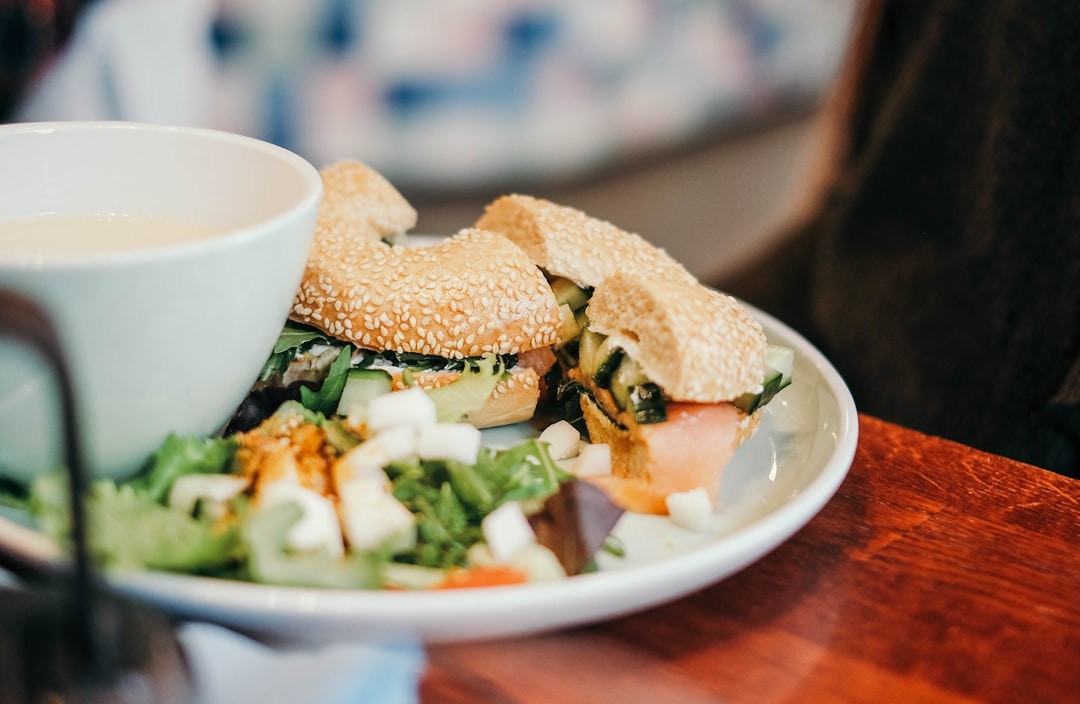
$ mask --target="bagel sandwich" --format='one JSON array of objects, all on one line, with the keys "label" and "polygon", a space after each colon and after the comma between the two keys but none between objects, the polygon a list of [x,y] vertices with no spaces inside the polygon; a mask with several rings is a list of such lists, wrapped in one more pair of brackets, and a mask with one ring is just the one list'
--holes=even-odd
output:
[{"label": "bagel sandwich", "polygon": [[[557,340],[561,321],[555,298],[543,275],[520,248],[501,235],[471,227],[431,246],[408,246],[407,233],[416,224],[416,211],[385,177],[359,161],[344,160],[320,169],[325,189],[311,249],[287,323],[256,384],[256,390],[277,390],[268,397],[267,407],[282,396],[281,390],[316,389],[323,385],[342,390],[336,406],[329,402],[319,410],[341,414],[371,394],[413,386],[441,394],[448,421],[465,420],[479,427],[509,424],[533,417],[545,374],[555,361],[550,346]],[[466,376],[470,384],[455,384]],[[337,393],[325,393],[332,402]]]},{"label": "bagel sandwich", "polygon": [[629,511],[666,513],[666,496],[702,487],[714,499],[721,472],[737,447],[755,431],[760,420],[760,408],[791,380],[792,350],[768,346],[762,328],[736,299],[704,286],[674,258],[639,235],[576,209],[531,196],[516,194],[499,197],[487,206],[476,226],[499,231],[523,248],[545,273],[560,304],[563,328],[556,350],[558,365],[549,375],[548,387],[556,389],[560,415],[572,421],[592,442],[611,446],[613,476],[596,479]]},{"label": "bagel sandwich", "polygon": [[577,365],[566,371],[567,385],[576,389],[583,422],[591,442],[611,446],[612,476],[591,478],[608,490],[616,502],[635,512],[666,513],[666,496],[702,488],[715,500],[721,474],[738,446],[754,432],[760,420],[760,409],[791,380],[792,350],[769,346],[762,328],[737,299],[694,282],[642,278],[618,273],[597,285],[586,309],[587,323],[581,334]]},{"label": "bagel sandwich", "polygon": [[328,349],[344,343],[350,347],[357,380],[365,376],[359,372],[382,371],[389,375],[390,391],[410,386],[433,389],[451,385],[467,373],[479,373],[483,358],[494,359],[497,367],[487,367],[489,375],[497,375],[484,404],[457,417],[481,428],[518,422],[532,418],[540,395],[543,377],[555,362],[551,347],[558,339],[561,320],[555,298],[543,275],[521,249],[497,233],[469,228],[438,244],[418,247],[390,246],[374,240],[351,246],[325,245],[312,256],[289,319],[319,333],[308,340],[322,343],[293,355],[302,370],[315,371],[326,367]]},{"label": "bagel sandwich", "polygon": [[545,274],[559,303],[562,327],[556,349],[560,365],[563,369],[576,365],[576,352],[581,331],[585,323],[585,309],[595,287],[618,272],[639,278],[680,281],[688,284],[696,282],[696,278],[665,251],[638,235],[572,207],[529,195],[511,194],[502,196],[488,204],[474,226],[501,233],[524,250]]}]

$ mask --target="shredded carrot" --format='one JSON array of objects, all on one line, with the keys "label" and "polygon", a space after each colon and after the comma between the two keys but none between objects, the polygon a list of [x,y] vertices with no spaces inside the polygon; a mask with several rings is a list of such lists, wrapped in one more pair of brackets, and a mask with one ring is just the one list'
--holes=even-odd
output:
[{"label": "shredded carrot", "polygon": [[451,570],[444,581],[433,588],[440,589],[474,588],[510,585],[524,583],[527,579],[527,574],[518,569],[507,566],[479,566],[470,568],[459,568]]}]

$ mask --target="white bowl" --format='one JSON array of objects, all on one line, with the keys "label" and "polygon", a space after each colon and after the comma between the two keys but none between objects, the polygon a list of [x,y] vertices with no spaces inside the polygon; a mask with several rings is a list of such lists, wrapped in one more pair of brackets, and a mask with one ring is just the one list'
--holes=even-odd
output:
[{"label": "white bowl", "polygon": [[[280,331],[300,281],[323,191],[315,167],[290,151],[250,138],[211,130],[116,122],[18,123],[0,129],[0,287],[34,298],[49,314],[58,330],[73,377],[89,465],[94,475],[120,479],[132,475],[169,433],[209,435],[225,423],[256,377]],[[27,349],[0,338],[0,474],[23,481],[60,463],[58,401],[48,369]],[[182,221],[215,230],[215,235],[190,241],[112,249],[78,246],[45,253],[15,246],[1,235],[13,221],[40,216],[98,216],[111,214]]]}]

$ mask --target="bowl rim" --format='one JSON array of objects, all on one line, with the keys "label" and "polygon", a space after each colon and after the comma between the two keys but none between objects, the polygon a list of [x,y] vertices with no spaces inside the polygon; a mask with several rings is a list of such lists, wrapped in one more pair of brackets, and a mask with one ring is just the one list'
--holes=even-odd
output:
[{"label": "bowl rim", "polygon": [[265,154],[291,167],[302,178],[303,190],[296,202],[268,219],[256,224],[234,229],[219,236],[140,249],[69,254],[51,253],[45,257],[23,254],[11,254],[0,251],[0,271],[17,272],[32,270],[78,270],[158,262],[169,259],[201,256],[242,244],[246,241],[259,238],[268,222],[300,218],[307,211],[316,212],[323,195],[322,177],[316,167],[299,154],[278,145],[253,137],[217,129],[193,126],[118,120],[74,120],[70,121],[21,122],[0,125],[0,137],[11,134],[68,132],[125,131],[176,135],[233,144]]}]

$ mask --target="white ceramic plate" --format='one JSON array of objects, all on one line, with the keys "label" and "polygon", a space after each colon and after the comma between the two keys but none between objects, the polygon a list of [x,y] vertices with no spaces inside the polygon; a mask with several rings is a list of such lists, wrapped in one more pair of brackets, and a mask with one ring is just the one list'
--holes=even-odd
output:
[{"label": "white ceramic plate", "polygon": [[[695,533],[675,525],[667,517],[624,514],[614,531],[625,547],[625,558],[600,555],[601,571],[554,582],[479,589],[424,592],[343,591],[278,587],[159,573],[131,573],[111,578],[120,589],[141,597],[174,614],[217,622],[266,637],[313,641],[349,638],[420,638],[428,642],[453,641],[525,634],[604,620],[669,601],[727,577],[754,562],[797,532],[828,502],[848,472],[857,442],[857,415],[849,390],[828,361],[801,336],[770,316],[751,308],[772,341],[795,348],[794,382],[767,406],[758,433],[740,448],[724,473],[719,501],[709,533]],[[54,554],[54,547],[41,536],[0,518],[0,542],[7,549],[38,559]],[[525,425],[485,432],[489,443],[501,444],[533,431]]]}]

